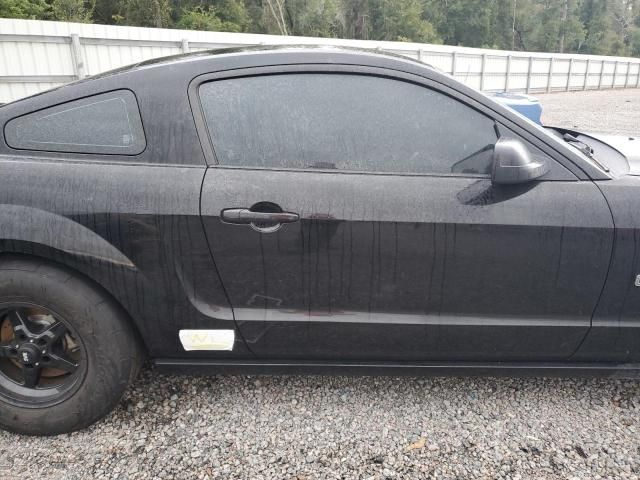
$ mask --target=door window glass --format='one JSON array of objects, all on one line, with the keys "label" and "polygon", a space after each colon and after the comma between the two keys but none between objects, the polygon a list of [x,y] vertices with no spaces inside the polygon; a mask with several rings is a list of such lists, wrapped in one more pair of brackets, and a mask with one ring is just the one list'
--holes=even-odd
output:
[{"label": "door window glass", "polygon": [[219,163],[225,165],[273,168],[320,169],[427,174],[490,174],[493,146],[497,139],[493,120],[451,97],[417,84],[377,76],[342,74],[319,74],[311,73],[255,76],[213,81],[202,85],[199,90],[206,121]]}]

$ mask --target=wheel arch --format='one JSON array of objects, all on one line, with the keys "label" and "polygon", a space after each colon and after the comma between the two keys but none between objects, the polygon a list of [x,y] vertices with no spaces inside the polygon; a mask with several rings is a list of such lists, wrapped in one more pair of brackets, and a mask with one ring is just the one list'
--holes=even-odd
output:
[{"label": "wheel arch", "polygon": [[28,241],[0,239],[0,265],[13,261],[32,262],[38,264],[44,263],[77,276],[92,287],[103,294],[106,298],[110,300],[119,312],[131,326],[137,342],[144,349],[144,354],[148,356],[150,350],[141,331],[141,324],[136,315],[127,308],[126,304],[111,282],[104,282],[104,275],[100,274],[101,270],[109,267],[105,265],[102,269],[94,265],[89,265],[84,258],[56,248],[51,246]]},{"label": "wheel arch", "polygon": [[79,257],[83,257],[129,268],[136,268],[131,260],[113,245],[90,229],[71,219],[55,213],[29,206],[5,204],[0,206],[0,241],[21,241],[44,245]]}]

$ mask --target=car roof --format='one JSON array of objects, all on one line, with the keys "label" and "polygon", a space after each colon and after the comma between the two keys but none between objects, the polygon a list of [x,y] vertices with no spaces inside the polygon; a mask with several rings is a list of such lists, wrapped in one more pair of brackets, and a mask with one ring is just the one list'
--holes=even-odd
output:
[{"label": "car roof", "polygon": [[[329,45],[292,45],[250,45],[212,49],[155,58],[134,63],[86,77],[22,98],[1,106],[9,105],[45,96],[57,91],[66,90],[70,87],[84,86],[105,80],[111,77],[121,76],[127,78],[142,75],[146,77],[150,72],[159,76],[162,69],[189,65],[195,67],[200,63],[205,64],[214,61],[224,61],[230,69],[237,68],[239,63],[269,64],[265,60],[270,54],[275,56],[273,65],[303,63],[338,63],[359,64],[373,66],[404,66],[404,69],[411,71],[422,70],[446,75],[438,69],[412,58],[383,50]],[[222,70],[228,69],[222,66]]]},{"label": "car roof", "polygon": [[180,63],[205,61],[225,56],[267,55],[274,53],[295,56],[302,54],[308,54],[312,57],[329,54],[343,54],[376,60],[385,59],[406,62],[413,65],[439,72],[439,70],[428,64],[408,57],[391,52],[378,49],[369,49],[352,47],[325,45],[252,45],[220,48],[180,54],[150,59],[104,72],[90,77],[92,80],[117,74],[126,73],[157,67],[181,64]]}]

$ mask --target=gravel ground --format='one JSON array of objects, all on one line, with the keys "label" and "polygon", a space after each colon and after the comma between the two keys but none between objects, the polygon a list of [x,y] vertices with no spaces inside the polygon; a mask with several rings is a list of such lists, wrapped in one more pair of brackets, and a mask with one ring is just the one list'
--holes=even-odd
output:
[{"label": "gravel ground", "polygon": [[[23,437],[0,432],[0,478],[92,479],[97,478],[140,479],[244,478],[249,479],[392,479],[409,478],[468,479],[472,478],[539,479],[640,479],[640,383],[616,380],[552,379],[470,379],[310,377],[190,377],[162,376],[148,368],[114,413],[87,431],[47,439]],[[640,90],[542,95],[545,122],[615,133],[638,133],[640,122]],[[582,113],[586,104],[591,105],[589,113]]]},{"label": "gravel ground", "polygon": [[543,123],[553,126],[561,126],[591,132],[631,135],[640,135],[640,89],[619,89],[617,90],[610,90],[537,95],[543,106]]}]

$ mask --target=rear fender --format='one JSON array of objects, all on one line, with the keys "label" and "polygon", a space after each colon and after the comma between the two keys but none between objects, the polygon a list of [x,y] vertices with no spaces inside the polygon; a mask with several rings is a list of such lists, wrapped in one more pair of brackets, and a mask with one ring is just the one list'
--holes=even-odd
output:
[{"label": "rear fender", "polygon": [[24,206],[3,204],[0,207],[0,239],[4,240],[24,242],[43,245],[76,257],[80,257],[90,261],[95,260],[108,263],[121,268],[135,269],[134,263],[120,251],[94,232],[80,224],[62,216],[36,208]]}]

